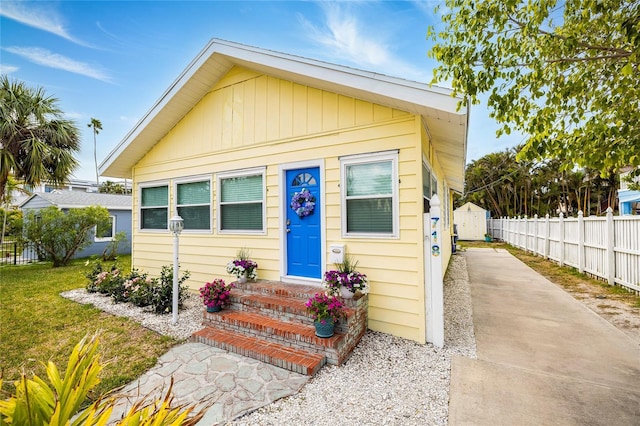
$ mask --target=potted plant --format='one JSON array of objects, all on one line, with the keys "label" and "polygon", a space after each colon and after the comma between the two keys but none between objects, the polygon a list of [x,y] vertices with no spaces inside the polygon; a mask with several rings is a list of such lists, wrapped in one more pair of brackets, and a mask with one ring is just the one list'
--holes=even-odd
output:
[{"label": "potted plant", "polygon": [[341,263],[336,264],[336,270],[326,271],[323,278],[323,283],[329,294],[334,295],[340,294],[345,298],[352,298],[357,291],[364,294],[368,293],[369,287],[368,279],[366,275],[355,270],[359,263],[346,255]]},{"label": "potted plant", "polygon": [[254,261],[250,259],[250,253],[247,249],[243,248],[237,252],[236,258],[227,264],[226,269],[228,273],[234,275],[239,283],[245,283],[248,279],[255,280],[257,277],[257,272],[258,264]]},{"label": "potted plant", "polygon": [[491,234],[487,233],[484,234],[485,242],[491,242],[492,240],[492,238]]},{"label": "potted plant", "polygon": [[205,286],[199,289],[201,298],[204,304],[207,308],[207,312],[218,312],[224,307],[228,306],[230,302],[230,291],[236,286],[232,283],[226,284],[224,280],[216,278],[211,282],[205,283]]},{"label": "potted plant", "polygon": [[344,305],[338,297],[321,293],[317,293],[307,301],[305,305],[308,311],[312,316],[314,320],[315,332],[316,336],[323,338],[331,337],[334,333],[334,325],[341,319],[346,319],[346,314]]}]

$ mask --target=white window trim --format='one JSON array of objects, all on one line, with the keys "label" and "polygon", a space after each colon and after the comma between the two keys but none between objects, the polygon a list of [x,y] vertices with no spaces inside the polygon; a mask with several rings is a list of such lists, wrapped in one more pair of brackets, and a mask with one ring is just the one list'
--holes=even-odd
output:
[{"label": "white window trim", "polygon": [[[340,180],[341,218],[342,238],[364,238],[387,239],[399,239],[399,187],[398,150],[340,157]],[[385,161],[392,161],[392,232],[388,234],[378,233],[347,232],[347,212],[346,193],[347,189],[346,176],[346,168],[350,165],[382,162]]]},{"label": "white window trim", "polygon": [[94,227],[94,242],[109,242],[114,240],[115,239],[116,231],[116,216],[110,215],[110,217],[112,220],[112,237],[107,237],[103,238],[99,237],[96,237],[97,233],[97,226]]},{"label": "white window trim", "polygon": [[[158,181],[139,183],[138,186],[138,194],[137,198],[138,202],[137,208],[138,216],[137,220],[138,224],[138,231],[146,233],[163,233],[169,231],[169,220],[171,216],[171,195],[170,188],[171,188],[169,180],[164,180],[162,181]],[[142,227],[142,189],[152,187],[158,187],[161,186],[166,186],[168,193],[167,216],[167,229],[146,229]]]},{"label": "white window trim", "polygon": [[175,179],[173,183],[174,203],[175,207],[173,211],[177,214],[178,208],[182,206],[178,204],[178,185],[181,184],[199,182],[209,181],[210,189],[210,198],[208,204],[189,204],[184,206],[191,207],[208,205],[210,211],[209,229],[185,229],[181,232],[187,233],[202,234],[211,234],[213,231],[213,208],[212,210],[213,202],[213,180],[211,175],[201,175],[199,176],[194,176]]},{"label": "white window trim", "polygon": [[[255,168],[223,172],[216,173],[216,189],[217,193],[216,202],[217,215],[216,213],[217,227],[217,232],[220,234],[225,234],[260,235],[266,235],[266,225],[267,221],[266,212],[266,167]],[[262,188],[263,196],[261,201],[262,203],[262,230],[223,230],[221,223],[221,181],[225,179],[246,176],[253,176],[256,175],[262,175]]]}]

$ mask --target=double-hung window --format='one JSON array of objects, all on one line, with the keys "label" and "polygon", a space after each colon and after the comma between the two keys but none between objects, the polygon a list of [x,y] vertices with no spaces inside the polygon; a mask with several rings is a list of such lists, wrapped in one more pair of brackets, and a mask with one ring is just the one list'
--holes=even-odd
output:
[{"label": "double-hung window", "polygon": [[94,230],[95,234],[94,241],[97,242],[104,242],[113,241],[116,231],[116,216],[109,216],[109,223],[104,228],[95,226]]},{"label": "double-hung window", "polygon": [[397,237],[399,225],[398,206],[398,152],[389,152],[345,157],[341,158],[342,231],[345,236],[384,237]]},{"label": "double-hung window", "polygon": [[141,193],[140,214],[140,229],[147,230],[168,230],[168,210],[169,206],[168,185],[158,185],[156,186],[145,186],[140,188]]},{"label": "double-hung window", "polygon": [[211,179],[205,179],[203,180],[197,180],[185,181],[176,183],[176,206],[178,214],[184,219],[184,230],[211,230]]},{"label": "double-hung window", "polygon": [[218,174],[218,231],[224,233],[261,233],[265,232],[265,170],[265,168],[236,172],[222,173]]}]

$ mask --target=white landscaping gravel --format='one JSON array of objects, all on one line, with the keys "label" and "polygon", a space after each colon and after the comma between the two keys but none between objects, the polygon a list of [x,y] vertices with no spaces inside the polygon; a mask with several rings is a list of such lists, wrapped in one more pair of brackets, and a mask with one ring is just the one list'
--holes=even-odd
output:
[{"label": "white landscaping gravel", "polygon": [[[437,348],[430,344],[422,345],[412,341],[377,332],[368,331],[347,361],[341,366],[326,366],[308,382],[299,393],[277,401],[229,423],[233,425],[408,425],[447,425],[451,359],[454,354],[475,358],[476,353],[466,261],[462,255],[453,255],[445,279],[445,348]],[[149,328],[179,339],[187,339],[191,333],[201,328],[201,306],[197,296],[192,295],[181,312],[179,326],[170,325],[171,316],[157,316],[138,308],[114,304],[107,298],[80,290],[73,290],[62,295],[82,303],[90,303],[108,312],[133,318]]]}]

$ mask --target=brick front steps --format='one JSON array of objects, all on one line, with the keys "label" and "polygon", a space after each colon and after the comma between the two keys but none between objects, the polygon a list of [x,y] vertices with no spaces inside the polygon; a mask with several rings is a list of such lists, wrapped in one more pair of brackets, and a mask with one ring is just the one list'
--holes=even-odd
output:
[{"label": "brick front steps", "polygon": [[368,296],[344,300],[347,310],[347,321],[342,321],[336,325],[334,337],[328,338],[316,338],[312,318],[307,314],[305,304],[310,297],[324,289],[319,287],[284,283],[275,281],[259,281],[246,283],[236,283],[237,287],[231,293],[231,306],[217,313],[207,313],[203,307],[203,322],[205,328],[193,334],[191,340],[203,343],[269,363],[301,374],[312,375],[326,364],[340,365],[346,360],[367,329],[367,318]]}]

